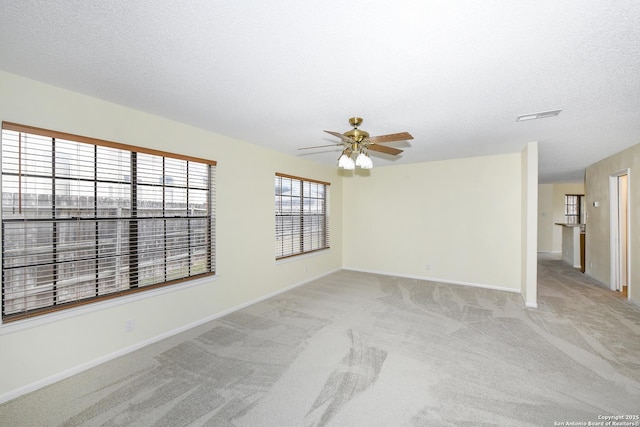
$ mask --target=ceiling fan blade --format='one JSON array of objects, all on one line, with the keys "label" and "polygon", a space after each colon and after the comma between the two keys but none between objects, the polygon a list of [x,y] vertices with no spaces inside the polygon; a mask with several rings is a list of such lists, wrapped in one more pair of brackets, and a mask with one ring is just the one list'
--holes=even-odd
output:
[{"label": "ceiling fan blade", "polygon": [[407,132],[399,132],[401,133],[390,134],[386,135],[376,136],[368,138],[370,142],[374,144],[387,143],[391,142],[409,140],[413,139],[413,136]]},{"label": "ceiling fan blade", "polygon": [[349,143],[353,142],[350,138],[338,132],[323,130],[327,133],[330,134],[339,138],[343,141]]},{"label": "ceiling fan blade", "polygon": [[404,151],[393,147],[390,147],[382,145],[375,144],[367,145],[367,149],[372,151],[376,151],[384,153],[393,155],[397,155],[403,152]]},{"label": "ceiling fan blade", "polygon": [[317,148],[332,147],[343,146],[343,143],[336,143],[334,144],[314,146],[313,146],[298,148],[298,150],[314,149]]}]

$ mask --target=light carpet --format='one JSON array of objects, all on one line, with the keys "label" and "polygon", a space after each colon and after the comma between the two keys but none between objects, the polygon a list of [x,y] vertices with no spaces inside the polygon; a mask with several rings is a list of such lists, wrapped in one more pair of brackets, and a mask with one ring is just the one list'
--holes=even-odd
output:
[{"label": "light carpet", "polygon": [[561,261],[540,259],[539,264],[539,309],[524,308],[520,294],[343,270],[234,313],[1,405],[0,424],[10,426],[372,426],[561,425],[556,423],[602,421],[607,416],[640,415],[640,309],[624,300],[620,294],[604,289]]}]

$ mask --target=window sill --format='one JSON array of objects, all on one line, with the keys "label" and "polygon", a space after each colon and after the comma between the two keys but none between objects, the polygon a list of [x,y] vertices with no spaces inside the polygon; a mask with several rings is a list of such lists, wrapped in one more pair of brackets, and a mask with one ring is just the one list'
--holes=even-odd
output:
[{"label": "window sill", "polygon": [[312,252],[291,256],[284,258],[275,260],[275,264],[277,265],[296,261],[325,254],[331,250],[331,248],[324,249],[318,250]]}]

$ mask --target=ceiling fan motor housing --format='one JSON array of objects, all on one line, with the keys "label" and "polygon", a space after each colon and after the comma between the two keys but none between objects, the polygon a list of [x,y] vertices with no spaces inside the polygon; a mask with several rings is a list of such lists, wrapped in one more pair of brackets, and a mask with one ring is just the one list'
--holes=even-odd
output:
[{"label": "ceiling fan motor housing", "polygon": [[369,137],[369,133],[365,131],[360,130],[356,128],[353,129],[344,133],[343,135],[348,137],[359,143],[364,139]]}]

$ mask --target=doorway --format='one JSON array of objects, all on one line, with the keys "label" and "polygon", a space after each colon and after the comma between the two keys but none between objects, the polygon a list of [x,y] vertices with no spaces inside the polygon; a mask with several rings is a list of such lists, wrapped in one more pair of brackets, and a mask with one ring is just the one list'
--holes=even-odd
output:
[{"label": "doorway", "polygon": [[611,289],[623,293],[626,298],[628,298],[629,276],[629,245],[630,239],[629,216],[629,169],[610,176],[610,210],[611,262]]}]

